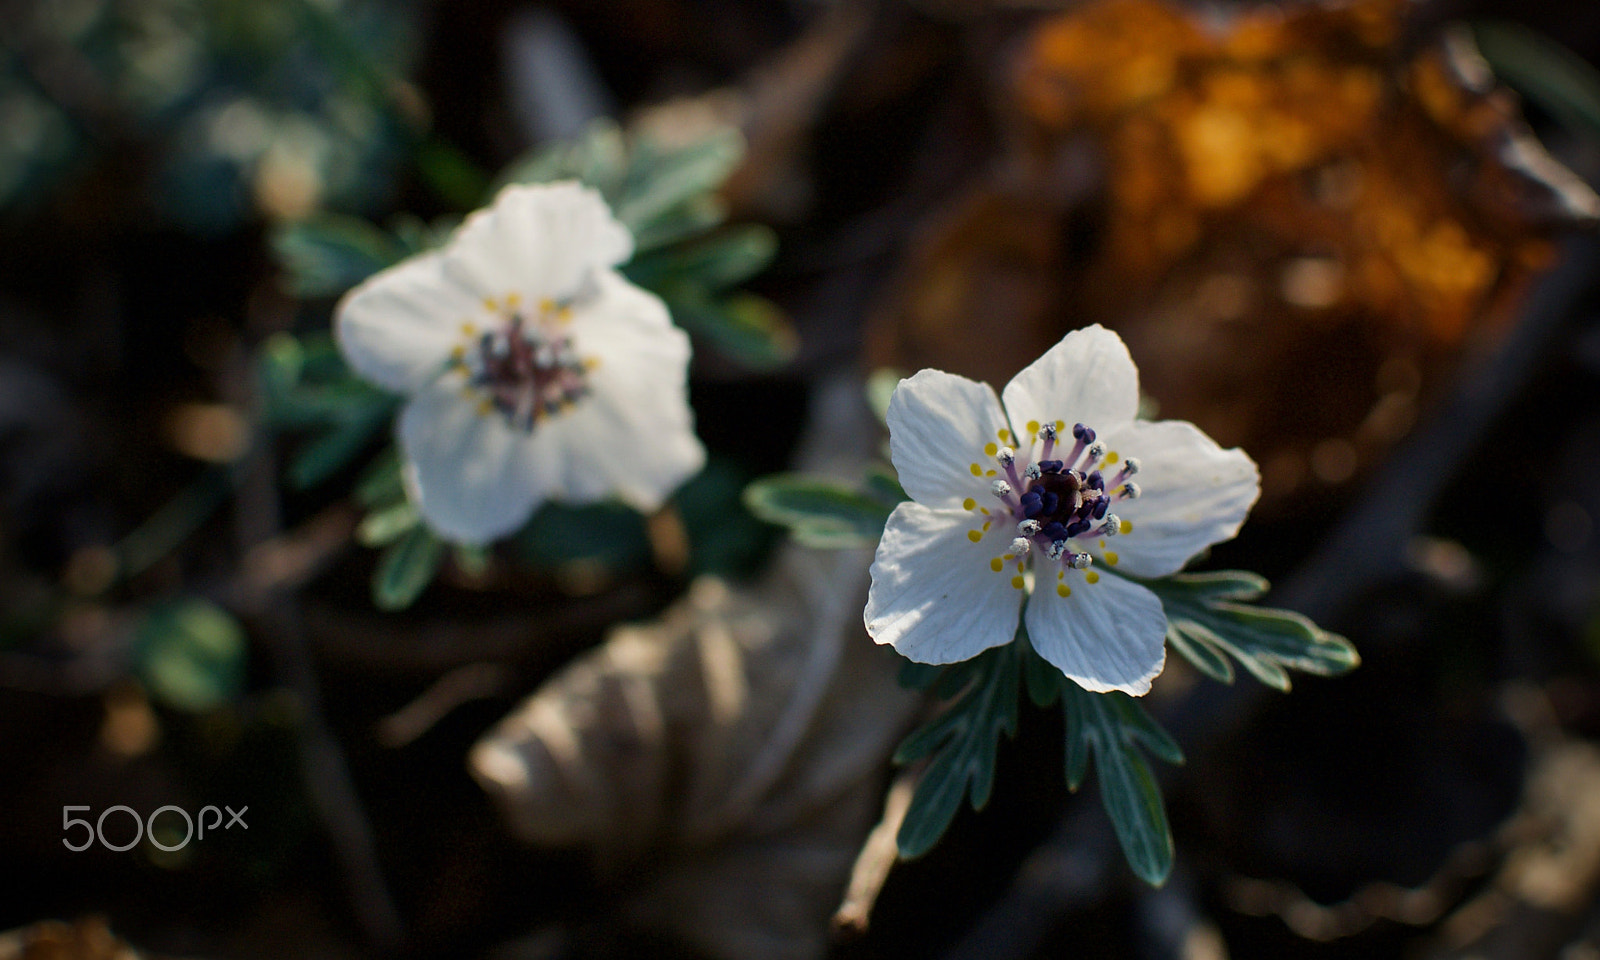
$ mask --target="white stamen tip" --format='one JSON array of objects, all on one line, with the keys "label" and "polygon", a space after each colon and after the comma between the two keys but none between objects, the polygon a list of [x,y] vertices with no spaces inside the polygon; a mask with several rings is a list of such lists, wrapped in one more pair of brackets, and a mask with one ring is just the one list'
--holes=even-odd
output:
[{"label": "white stamen tip", "polygon": [[1056,439],[1057,435],[1057,431],[1053,422],[1047,422],[1040,428],[1040,436],[1045,439],[1050,440]]},{"label": "white stamen tip", "polygon": [[1026,519],[1018,524],[1018,532],[1025,537],[1030,537],[1038,533],[1041,528],[1040,522],[1035,519]]},{"label": "white stamen tip", "polygon": [[1065,552],[1067,545],[1067,540],[1053,540],[1048,550],[1048,555],[1051,560],[1060,560]]},{"label": "white stamen tip", "polygon": [[1021,558],[1027,556],[1030,550],[1030,543],[1026,538],[1019,537],[1012,540],[1008,554],[1010,557]]},{"label": "white stamen tip", "polygon": [[1127,476],[1131,476],[1138,473],[1140,469],[1140,461],[1136,458],[1130,457],[1125,459],[1123,473]]},{"label": "white stamen tip", "polygon": [[1101,535],[1107,537],[1112,537],[1117,535],[1120,531],[1120,519],[1117,515],[1108,513],[1105,517]]},{"label": "white stamen tip", "polygon": [[1028,466],[1025,471],[1025,475],[1030,479],[1039,479],[1042,475],[1042,471],[1037,463],[1033,463]]},{"label": "white stamen tip", "polygon": [[1085,569],[1092,565],[1093,559],[1089,553],[1077,553],[1071,558],[1070,565],[1075,569]]},{"label": "white stamen tip", "polygon": [[1138,484],[1130,481],[1123,485],[1120,492],[1123,497],[1129,499],[1136,499],[1141,495],[1141,490]]},{"label": "white stamen tip", "polygon": [[991,485],[991,491],[994,496],[1000,498],[1004,498],[1011,495],[1013,490],[1010,484],[1006,480],[995,479]]},{"label": "white stamen tip", "polygon": [[1097,462],[1103,458],[1107,451],[1107,446],[1102,442],[1096,441],[1088,447],[1088,456],[1091,462]]},{"label": "white stamen tip", "polygon": [[1008,446],[1000,449],[997,455],[997,459],[1002,465],[1009,466],[1015,461],[1015,451]]}]

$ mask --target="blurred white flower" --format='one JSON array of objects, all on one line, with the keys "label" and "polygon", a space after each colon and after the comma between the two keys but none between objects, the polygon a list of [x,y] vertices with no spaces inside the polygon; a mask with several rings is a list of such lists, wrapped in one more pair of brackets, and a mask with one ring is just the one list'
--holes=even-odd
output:
[{"label": "blurred white flower", "polygon": [[1224,450],[1191,423],[1135,421],[1139,398],[1137,370],[1118,335],[1095,325],[1069,334],[1005,386],[1002,405],[989,385],[935,370],[924,370],[898,384],[888,410],[891,456],[909,500],[891,514],[876,554],[865,618],[868,633],[912,660],[927,663],[956,663],[1013,640],[1024,604],[1029,639],[1040,654],[1086,690],[1144,694],[1164,666],[1166,621],[1161,602],[1150,590],[1116,573],[1151,579],[1176,572],[1199,550],[1234,536],[1260,492],[1255,463],[1239,449]]},{"label": "blurred white flower", "polygon": [[628,282],[613,268],[632,254],[632,238],[595,191],[573,183],[507,186],[489,207],[470,215],[446,245],[381,271],[348,293],[337,310],[336,335],[344,356],[360,375],[387,389],[410,395],[396,427],[406,462],[407,489],[429,526],[449,540],[486,543],[518,529],[542,502],[591,503],[615,496],[640,511],[652,511],[705,461],[687,401],[688,340],[658,298]]}]

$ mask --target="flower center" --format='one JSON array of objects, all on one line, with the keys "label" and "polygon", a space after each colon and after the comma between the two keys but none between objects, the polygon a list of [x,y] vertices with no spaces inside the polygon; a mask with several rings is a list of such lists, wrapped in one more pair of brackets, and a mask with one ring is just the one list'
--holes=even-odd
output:
[{"label": "flower center", "polygon": [[482,333],[469,325],[462,332],[477,338],[456,351],[455,360],[467,374],[468,394],[479,401],[479,414],[498,411],[512,427],[530,432],[543,419],[566,411],[588,394],[587,372],[594,365],[577,354],[569,336],[559,330],[569,311],[547,300],[533,316],[519,308],[515,297],[508,297],[503,311],[492,301],[485,305],[500,313],[499,323]]},{"label": "flower center", "polygon": [[[1059,564],[1057,591],[1063,596],[1070,596],[1071,589],[1063,582],[1068,569],[1085,570],[1085,581],[1095,583],[1099,576],[1088,569],[1095,559],[1084,548],[1084,541],[1097,542],[1103,558],[1113,566],[1117,561],[1116,552],[1106,549],[1108,539],[1130,532],[1133,526],[1110,511],[1114,503],[1139,496],[1139,486],[1130,479],[1140,469],[1137,459],[1123,460],[1098,439],[1095,430],[1080,423],[1072,427],[1073,447],[1062,457],[1056,446],[1064,422],[1045,423],[1029,422],[1030,441],[1020,450],[990,444],[985,452],[996,459],[1006,479],[993,479],[990,490],[1006,508],[997,514],[984,507],[980,512],[991,518],[969,537],[976,544],[997,520],[1014,522],[1016,534],[1005,554],[991,561],[991,570],[1002,571],[1008,560],[1015,560],[1018,574],[1011,582],[1020,589],[1026,558],[1036,549]],[[974,475],[996,477],[996,470],[983,471],[975,462]],[[1009,431],[1001,430],[998,438],[1005,443],[1012,439]],[[977,509],[975,499],[966,501],[967,509]],[[1108,479],[1107,471],[1120,464],[1116,473]]]}]

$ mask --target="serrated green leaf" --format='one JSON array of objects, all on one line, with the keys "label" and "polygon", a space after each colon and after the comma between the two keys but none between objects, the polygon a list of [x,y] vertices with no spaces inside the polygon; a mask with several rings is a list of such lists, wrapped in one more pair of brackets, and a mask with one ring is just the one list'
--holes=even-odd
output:
[{"label": "serrated green leaf", "polygon": [[210,602],[194,597],[156,604],[146,612],[135,634],[136,671],[154,697],[171,707],[192,712],[209,710],[236,697],[243,688],[246,660],[245,634],[233,616]]},{"label": "serrated green leaf", "polygon": [[361,218],[331,213],[320,213],[307,220],[281,226],[271,236],[270,245],[285,275],[286,286],[292,294],[302,297],[321,297],[338,295],[373,274],[399,261],[408,253],[404,246],[386,231]]},{"label": "serrated green leaf", "polygon": [[1478,21],[1470,26],[1479,51],[1498,78],[1546,111],[1565,126],[1592,139],[1600,138],[1600,70],[1557,41],[1526,26],[1508,21]]},{"label": "serrated green leaf", "polygon": [[890,511],[882,502],[855,492],[830,480],[798,474],[777,474],[752,482],[744,491],[744,505],[756,516],[770,523],[787,527],[797,542],[818,548],[844,548],[870,546],[879,539]]},{"label": "serrated green leaf", "polygon": [[739,293],[720,298],[709,295],[705,290],[685,282],[677,282],[659,291],[679,326],[701,338],[720,352],[752,369],[763,370],[780,366],[792,358],[798,347],[798,338],[783,312],[768,300],[750,293]]},{"label": "serrated green leaf", "polygon": [[1219,650],[1216,636],[1192,621],[1169,621],[1165,641],[1205,675],[1220,682],[1232,684],[1234,678],[1234,671],[1231,660]]},{"label": "serrated green leaf", "polygon": [[923,854],[938,842],[967,798],[974,810],[982,810],[991,795],[1000,736],[1014,737],[1017,729],[1021,654],[1025,644],[1011,643],[988,651],[942,672],[940,686],[953,677],[964,681],[954,699],[940,715],[905,739],[895,753],[895,761],[902,764],[933,755],[919,782],[896,838],[901,857],[909,859]]},{"label": "serrated green leaf", "polygon": [[1209,676],[1231,680],[1232,668],[1218,662],[1226,653],[1260,681],[1281,691],[1290,689],[1289,669],[1328,677],[1346,672],[1359,664],[1359,656],[1347,639],[1317,627],[1311,620],[1296,612],[1242,603],[1262,595],[1267,587],[1265,579],[1239,570],[1180,575],[1142,583],[1160,597],[1169,622],[1169,640],[1176,634],[1174,648]]},{"label": "serrated green leaf", "polygon": [[396,611],[409,607],[434,578],[444,555],[444,543],[425,525],[419,524],[384,551],[374,572],[372,587],[374,604],[381,610]]},{"label": "serrated green leaf", "polygon": [[726,229],[704,239],[688,243],[678,244],[641,254],[627,264],[622,270],[634,283],[653,289],[674,280],[688,281],[705,290],[720,291],[736,286],[765,269],[777,252],[777,236],[771,229],[762,225],[743,225]]},{"label": "serrated green leaf", "polygon": [[385,546],[393,542],[410,531],[421,522],[421,517],[415,506],[408,501],[402,502],[368,513],[357,528],[356,538],[362,545],[373,548]]},{"label": "serrated green leaf", "polygon": [[1162,885],[1171,871],[1174,847],[1159,786],[1137,747],[1142,746],[1171,763],[1183,762],[1178,745],[1165,733],[1133,698],[1119,692],[1092,693],[1069,681],[1061,685],[1066,722],[1066,767],[1069,788],[1076,790],[1081,786],[1093,753],[1102,800],[1129,865],[1139,877],[1154,886]]}]

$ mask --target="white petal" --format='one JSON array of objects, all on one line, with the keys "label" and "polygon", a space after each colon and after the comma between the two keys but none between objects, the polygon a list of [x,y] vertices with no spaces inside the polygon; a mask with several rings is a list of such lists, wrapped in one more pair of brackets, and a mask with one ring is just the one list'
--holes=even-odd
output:
[{"label": "white petal", "polygon": [[[1025,422],[1063,420],[1068,428],[1079,422],[1101,433],[1132,421],[1138,410],[1138,374],[1129,352],[1118,335],[1096,324],[1070,333],[1012,379],[1003,390],[1002,400],[1015,428],[1023,431]],[[1070,433],[1063,438],[1069,450],[1073,441]]]},{"label": "white petal", "polygon": [[434,379],[445,367],[452,348],[466,342],[460,326],[481,312],[480,300],[473,292],[446,278],[439,253],[414,256],[371,277],[346,294],[336,311],[335,334],[342,352],[350,366],[363,377],[394,392],[412,392]]},{"label": "white petal", "polygon": [[636,509],[650,513],[704,464],[705,452],[694,432],[693,413],[687,397],[687,367],[691,349],[685,332],[671,324],[667,309],[656,296],[629,283],[613,270],[597,274],[598,296],[576,312],[569,328],[577,354],[595,363],[588,375],[589,394],[567,413],[547,421],[540,429],[562,436],[565,449],[558,498],[572,503],[592,502],[615,496]]},{"label": "white petal", "polygon": [[1040,565],[1040,579],[1027,603],[1026,619],[1030,641],[1041,656],[1085,689],[1096,693],[1117,690],[1136,696],[1144,695],[1164,666],[1166,619],[1160,600],[1144,587],[1113,575],[1102,574],[1095,584],[1074,572],[1066,573],[1071,595],[1062,598],[1057,590],[1058,583],[1050,565]]},{"label": "white petal", "polygon": [[867,631],[877,643],[893,645],[902,655],[921,663],[950,663],[969,659],[986,649],[1008,643],[1015,635],[1023,592],[1011,583],[1016,573],[1014,563],[995,573],[989,563],[1005,549],[1003,533],[992,531],[981,543],[973,543],[967,534],[975,527],[972,512],[934,510],[914,502],[903,502],[891,513],[871,568],[872,581],[864,616]]},{"label": "white petal", "polygon": [[1260,493],[1259,473],[1253,460],[1238,448],[1224,450],[1194,425],[1183,421],[1135,422],[1117,431],[1107,441],[1122,457],[1133,456],[1140,460],[1140,471],[1134,479],[1142,491],[1139,499],[1116,502],[1110,510],[1133,525],[1132,531],[1109,544],[1119,556],[1118,570],[1144,577],[1164,576],[1181,569],[1188,560],[1205,547],[1234,537]]},{"label": "white petal", "polygon": [[397,432],[409,466],[410,493],[427,523],[442,536],[459,542],[486,543],[514,531],[523,524],[554,483],[555,460],[529,456],[530,436],[511,428],[499,411],[480,413],[476,401],[462,397],[460,379],[451,375],[421,391],[410,400],[399,418]]},{"label": "white petal", "polygon": [[958,508],[964,497],[986,497],[990,480],[974,475],[973,464],[983,471],[997,467],[993,457],[984,451],[987,444],[998,443],[998,431],[1006,426],[999,404],[991,386],[934,369],[925,369],[899,383],[891,398],[886,418],[890,432],[891,458],[903,487],[915,501],[934,508]]},{"label": "white petal", "polygon": [[553,184],[511,185],[502,189],[491,206],[469,215],[445,249],[445,271],[487,298],[500,298],[513,291],[530,300],[549,298],[561,301],[577,294],[591,271],[620,264],[632,254],[632,236],[614,217],[597,191],[573,182]]}]

